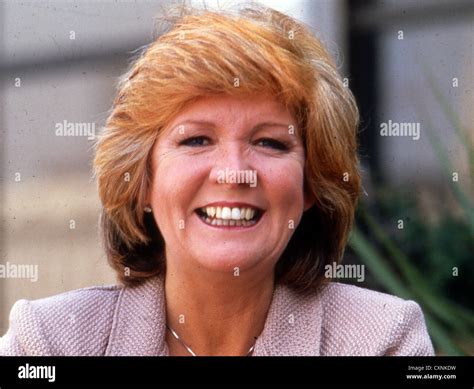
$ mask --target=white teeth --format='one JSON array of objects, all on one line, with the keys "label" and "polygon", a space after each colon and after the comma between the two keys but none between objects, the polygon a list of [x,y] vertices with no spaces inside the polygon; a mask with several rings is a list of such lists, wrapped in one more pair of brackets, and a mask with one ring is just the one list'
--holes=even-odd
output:
[{"label": "white teeth", "polygon": [[239,220],[240,218],[240,209],[238,208],[232,208],[231,214],[231,218],[234,220]]},{"label": "white teeth", "polygon": [[253,218],[254,214],[254,210],[253,210],[249,208],[248,209],[247,207],[245,216],[246,220],[249,220]]},{"label": "white teeth", "polygon": [[[233,207],[235,208],[227,207],[205,207],[201,208],[202,214],[203,212],[205,218],[210,220],[210,224],[216,225],[246,225],[247,222],[252,220],[255,216],[256,210],[252,208],[248,208],[244,207],[243,208]],[[214,221],[217,220],[221,220],[222,222],[220,224]],[[233,221],[230,223],[222,223],[224,221]]]},{"label": "white teeth", "polygon": [[225,220],[231,219],[232,215],[231,210],[229,207],[225,207],[222,209],[222,213],[221,218]]},{"label": "white teeth", "polygon": [[208,216],[213,217],[214,217],[214,216],[216,212],[216,211],[215,207],[207,207],[206,213],[207,211]]}]

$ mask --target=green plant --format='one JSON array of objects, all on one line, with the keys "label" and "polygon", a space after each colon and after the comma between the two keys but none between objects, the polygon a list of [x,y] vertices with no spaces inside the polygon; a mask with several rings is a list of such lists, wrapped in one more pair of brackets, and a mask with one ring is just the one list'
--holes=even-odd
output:
[{"label": "green plant", "polygon": [[[349,243],[350,247],[360,261],[367,266],[373,276],[378,287],[403,298],[415,300],[422,306],[430,333],[438,353],[452,355],[464,355],[472,352],[474,328],[474,316],[472,302],[469,298],[474,270],[474,206],[468,192],[452,180],[453,166],[442,144],[432,131],[433,125],[428,118],[425,122],[429,139],[436,154],[447,182],[451,182],[450,188],[457,205],[463,212],[458,218],[450,214],[448,210],[439,210],[439,220],[435,223],[427,222],[414,196],[389,188],[378,191],[375,195],[375,209],[364,202],[360,204],[357,214],[357,223],[352,232]],[[465,148],[470,164],[471,177],[474,170],[474,147],[457,117],[437,87],[430,72],[425,68],[428,81],[433,93],[452,125]],[[391,220],[397,220],[403,214],[407,223],[402,233],[396,230],[396,224],[384,226],[380,215]]]}]

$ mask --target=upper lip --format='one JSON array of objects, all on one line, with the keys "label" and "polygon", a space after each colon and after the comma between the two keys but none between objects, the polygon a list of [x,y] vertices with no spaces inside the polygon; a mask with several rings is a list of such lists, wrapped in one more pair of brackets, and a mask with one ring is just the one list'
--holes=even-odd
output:
[{"label": "upper lip", "polygon": [[256,209],[260,211],[264,210],[260,207],[253,204],[242,202],[233,202],[221,201],[217,201],[215,202],[210,203],[198,208],[216,207],[221,206],[219,207],[224,207],[235,208],[233,207],[242,208],[252,208]]}]

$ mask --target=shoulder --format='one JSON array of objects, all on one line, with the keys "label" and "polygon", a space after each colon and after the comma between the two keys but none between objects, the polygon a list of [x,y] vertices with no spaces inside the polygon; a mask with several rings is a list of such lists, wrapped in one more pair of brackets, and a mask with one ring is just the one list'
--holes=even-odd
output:
[{"label": "shoulder", "polygon": [[111,329],[115,308],[122,287],[116,286],[100,286],[80,289],[41,299],[31,301],[25,300],[20,300],[15,303],[10,312],[10,326],[8,331],[0,340],[0,355],[102,355],[105,351],[109,334]]},{"label": "shoulder", "polygon": [[422,310],[416,302],[404,300],[395,296],[370,290],[356,286],[332,282],[326,285],[320,295],[323,311],[322,336],[321,343],[322,353],[328,355],[433,355],[433,348],[427,330]]}]

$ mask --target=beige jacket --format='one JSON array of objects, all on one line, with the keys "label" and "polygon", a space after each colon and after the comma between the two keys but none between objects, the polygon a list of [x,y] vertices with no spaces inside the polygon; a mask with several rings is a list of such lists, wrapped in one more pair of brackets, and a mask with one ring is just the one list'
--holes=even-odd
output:
[{"label": "beige jacket", "polygon": [[[255,346],[253,356],[361,356],[402,355],[433,355],[433,349],[421,309],[415,302],[353,286],[331,282],[320,294],[303,298],[284,286],[276,286],[264,329]],[[89,356],[136,355],[167,356],[168,352],[165,336],[165,308],[163,278],[156,277],[135,288],[114,286],[86,288],[34,301],[21,300],[15,303],[10,313],[10,329],[0,340],[0,355],[76,355]]]}]

